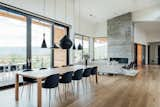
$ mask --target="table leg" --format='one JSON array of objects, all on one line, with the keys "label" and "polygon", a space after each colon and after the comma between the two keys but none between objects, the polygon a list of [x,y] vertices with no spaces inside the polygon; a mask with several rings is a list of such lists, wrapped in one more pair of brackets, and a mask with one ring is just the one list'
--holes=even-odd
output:
[{"label": "table leg", "polygon": [[96,84],[98,84],[98,73],[97,72],[95,77],[96,79]]},{"label": "table leg", "polygon": [[20,75],[16,74],[16,78],[15,87],[15,98],[17,102],[19,99],[19,76]]},{"label": "table leg", "polygon": [[42,80],[41,79],[37,79],[38,82],[37,87],[37,107],[42,107]]}]

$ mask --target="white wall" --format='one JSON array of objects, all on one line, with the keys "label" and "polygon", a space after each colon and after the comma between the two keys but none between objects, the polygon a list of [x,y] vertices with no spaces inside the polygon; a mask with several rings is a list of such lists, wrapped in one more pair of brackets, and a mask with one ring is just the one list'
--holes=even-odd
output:
[{"label": "white wall", "polygon": [[148,32],[147,38],[147,42],[160,42],[160,33],[155,33],[149,34]]},{"label": "white wall", "polygon": [[134,43],[136,43],[146,45],[147,43],[147,37],[146,39],[147,35],[146,37],[146,32],[141,29],[138,24],[135,24],[134,27]]},{"label": "white wall", "polygon": [[94,36],[99,37],[106,37],[107,35],[107,21],[102,21],[104,22],[97,23],[96,26],[95,33],[96,35]]}]

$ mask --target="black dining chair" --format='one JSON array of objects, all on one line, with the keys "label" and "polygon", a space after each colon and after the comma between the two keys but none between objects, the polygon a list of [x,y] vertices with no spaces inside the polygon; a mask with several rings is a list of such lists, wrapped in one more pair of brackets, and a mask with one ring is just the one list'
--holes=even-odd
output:
[{"label": "black dining chair", "polygon": [[[86,68],[83,73],[83,77],[85,78],[86,89],[87,87],[87,78],[89,78],[90,77],[92,68]],[[84,87],[84,82],[83,85]]]},{"label": "black dining chair", "polygon": [[92,68],[91,69],[91,75],[94,76],[95,75],[96,76],[97,75],[98,67],[97,66]]},{"label": "black dining chair", "polygon": [[[64,84],[65,86],[65,90],[63,86],[63,88],[65,91],[65,99],[66,97],[66,91],[67,93],[66,89],[66,85],[68,90],[69,86],[69,85],[72,81],[72,79],[73,71],[69,71],[71,72],[67,72],[62,75],[61,76],[60,83]],[[72,87],[72,92],[73,90],[73,85]],[[72,85],[72,84],[71,83],[71,85]]]},{"label": "black dining chair", "polygon": [[91,75],[96,75],[97,73],[98,67],[97,66],[90,69],[93,69],[91,71]]},{"label": "black dining chair", "polygon": [[[21,95],[22,96],[24,88],[24,85],[27,84],[29,88],[29,99],[30,97],[32,86],[32,84],[36,82],[36,79],[29,78],[27,77],[23,77],[23,84],[22,82],[23,85]],[[30,69],[27,69],[23,70],[23,72],[29,72],[33,70]]]},{"label": "black dining chair", "polygon": [[[52,75],[46,78],[45,82],[43,84],[42,82],[42,87],[46,89],[49,89],[49,107],[50,107],[51,103],[50,105],[51,98],[52,92],[51,94],[51,89],[56,88],[58,88],[58,91],[60,100],[61,100],[59,88],[59,79],[60,75],[59,74],[56,74]],[[56,89],[55,92],[56,94]]]},{"label": "black dining chair", "polygon": [[4,66],[0,66],[0,72],[4,72]]},{"label": "black dining chair", "polygon": [[[83,74],[83,69],[79,69],[75,71],[72,77],[72,80],[77,81],[77,91],[78,93],[79,86],[79,82],[82,78]],[[74,86],[75,88],[75,83]]]}]

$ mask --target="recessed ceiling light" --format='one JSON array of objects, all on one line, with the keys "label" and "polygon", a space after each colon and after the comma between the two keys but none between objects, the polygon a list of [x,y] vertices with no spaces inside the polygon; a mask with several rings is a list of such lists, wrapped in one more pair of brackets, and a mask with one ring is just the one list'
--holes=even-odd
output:
[{"label": "recessed ceiling light", "polygon": [[94,16],[92,15],[94,14],[89,14],[90,17]]}]

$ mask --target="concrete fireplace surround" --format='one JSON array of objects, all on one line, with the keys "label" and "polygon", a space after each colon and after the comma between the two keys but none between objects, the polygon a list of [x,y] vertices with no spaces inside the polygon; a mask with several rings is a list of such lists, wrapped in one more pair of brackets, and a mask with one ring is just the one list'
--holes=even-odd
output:
[{"label": "concrete fireplace surround", "polygon": [[127,14],[122,15],[109,20],[108,20],[107,24],[108,40],[108,55],[109,59],[112,58],[124,58],[128,59],[128,63],[131,63],[129,62],[133,61],[134,48],[132,47],[134,47],[133,32],[132,15],[131,13],[127,13]]}]

